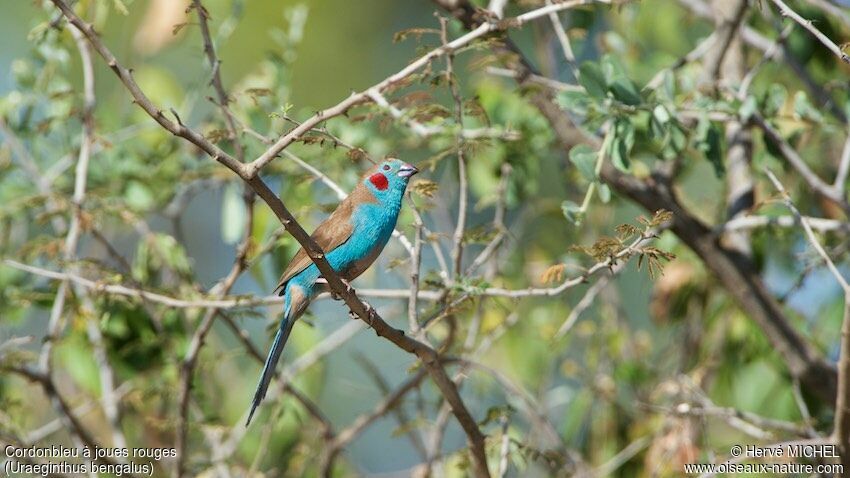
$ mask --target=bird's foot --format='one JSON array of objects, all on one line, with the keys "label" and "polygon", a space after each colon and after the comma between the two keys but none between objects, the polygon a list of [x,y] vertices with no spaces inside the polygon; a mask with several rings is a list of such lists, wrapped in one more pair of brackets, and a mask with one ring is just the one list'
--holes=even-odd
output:
[{"label": "bird's foot", "polygon": [[[350,283],[346,279],[340,278],[340,281],[343,283],[346,293],[350,293],[354,290]],[[331,289],[330,293],[333,300],[342,300],[342,298],[339,294],[332,290]],[[327,284],[327,282],[324,278],[319,280],[323,282],[321,283]]]},{"label": "bird's foot", "polygon": [[[366,321],[370,328],[373,326],[373,318],[375,311],[373,307],[369,303],[364,303],[364,307],[366,311]],[[359,315],[352,310],[349,310],[349,318],[353,320],[359,319]]]}]

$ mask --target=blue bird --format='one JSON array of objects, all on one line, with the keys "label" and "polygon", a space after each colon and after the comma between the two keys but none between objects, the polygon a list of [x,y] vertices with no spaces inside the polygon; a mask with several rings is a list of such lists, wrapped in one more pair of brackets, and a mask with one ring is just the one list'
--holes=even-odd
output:
[{"label": "blue bird", "polygon": [[[390,158],[374,166],[361,179],[353,190],[311,236],[322,249],[329,264],[345,282],[352,281],[366,270],[376,259],[387,243],[395,227],[406,187],[410,177],[418,172],[417,168],[398,159]],[[246,425],[250,424],[253,414],[265,396],[275,368],[295,322],[303,313],[314,296],[326,289],[327,283],[302,246],[283,273],[279,284],[276,288],[284,298],[283,317],[264,365]]]}]

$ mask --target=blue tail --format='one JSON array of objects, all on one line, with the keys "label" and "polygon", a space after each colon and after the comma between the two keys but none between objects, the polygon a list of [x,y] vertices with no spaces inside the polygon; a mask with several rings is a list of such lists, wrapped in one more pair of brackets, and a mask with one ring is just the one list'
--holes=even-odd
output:
[{"label": "blue tail", "polygon": [[275,337],[272,347],[266,360],[258,386],[254,396],[251,409],[246,423],[246,427],[249,425],[255,411],[265,396],[275,370],[278,361],[292,329],[297,317],[293,317],[290,313],[290,307],[287,307],[283,319]]}]

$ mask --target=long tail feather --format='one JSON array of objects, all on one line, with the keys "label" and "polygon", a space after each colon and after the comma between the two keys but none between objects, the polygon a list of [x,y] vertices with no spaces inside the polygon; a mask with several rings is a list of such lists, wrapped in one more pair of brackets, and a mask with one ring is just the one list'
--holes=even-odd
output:
[{"label": "long tail feather", "polygon": [[287,310],[275,337],[272,347],[266,360],[264,366],[258,386],[254,396],[251,409],[246,423],[246,427],[249,425],[256,409],[264,398],[267,392],[268,387],[274,374],[276,366],[285,345],[289,337],[290,333],[297,318]]}]

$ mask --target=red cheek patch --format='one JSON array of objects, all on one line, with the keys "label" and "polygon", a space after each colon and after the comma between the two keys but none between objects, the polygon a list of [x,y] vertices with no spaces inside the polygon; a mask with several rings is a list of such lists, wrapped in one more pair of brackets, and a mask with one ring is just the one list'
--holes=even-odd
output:
[{"label": "red cheek patch", "polygon": [[379,190],[383,191],[383,190],[387,189],[388,185],[388,181],[385,175],[381,173],[375,173],[369,177],[369,181]]}]

